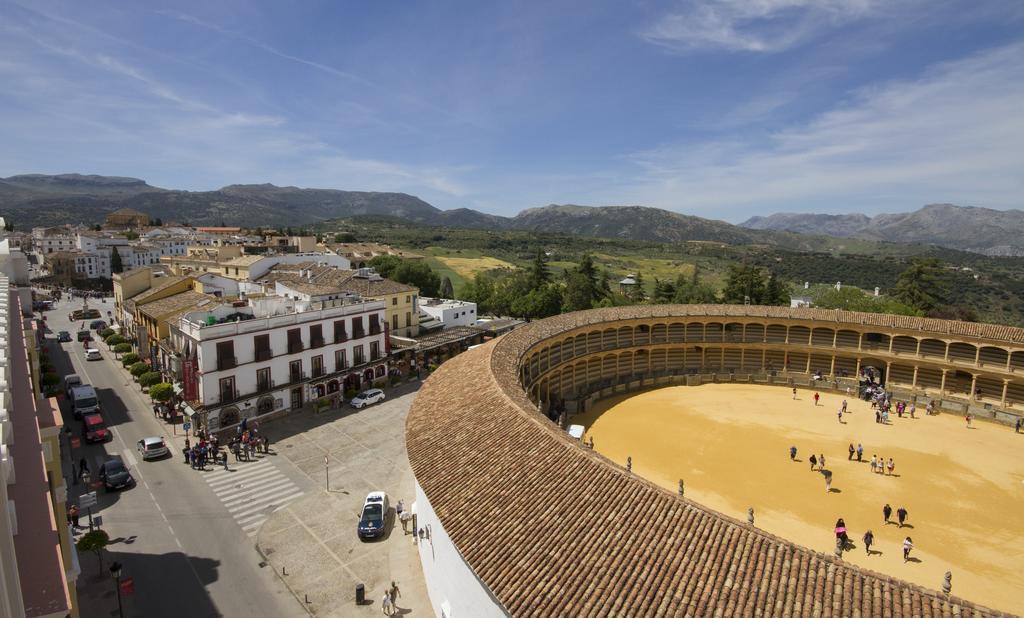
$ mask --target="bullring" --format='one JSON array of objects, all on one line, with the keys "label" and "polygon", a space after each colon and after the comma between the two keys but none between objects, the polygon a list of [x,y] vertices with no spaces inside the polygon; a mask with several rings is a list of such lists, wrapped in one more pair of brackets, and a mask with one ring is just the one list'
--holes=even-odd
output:
[{"label": "bullring", "polygon": [[654,305],[585,311],[535,322],[446,363],[423,385],[407,420],[408,453],[416,479],[421,558],[435,610],[446,615],[585,616],[646,615],[1000,615],[980,605],[856,567],[772,535],[660,488],[575,442],[544,415],[553,402],[564,403],[569,414],[604,396],[665,385],[723,381],[790,384],[838,389],[855,386],[859,369],[871,365],[901,396],[934,398],[943,409],[1009,422],[1017,417],[1014,405],[1024,400],[1024,330],[1011,327],[829,310],[713,305]]}]

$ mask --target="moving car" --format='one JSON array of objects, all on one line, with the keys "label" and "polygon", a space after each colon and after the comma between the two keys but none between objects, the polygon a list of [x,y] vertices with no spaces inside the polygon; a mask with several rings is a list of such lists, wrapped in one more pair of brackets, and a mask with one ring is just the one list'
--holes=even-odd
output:
[{"label": "moving car", "polygon": [[106,426],[102,416],[97,412],[92,414],[87,414],[83,416],[83,429],[82,434],[86,442],[102,442],[112,438],[112,434]]},{"label": "moving car", "polygon": [[368,405],[382,401],[385,399],[385,393],[379,389],[370,389],[357,394],[350,402],[350,404],[353,408],[360,409]]},{"label": "moving car", "polygon": [[[71,402],[73,412],[75,419],[80,419],[87,415],[100,413],[100,409],[98,397],[94,388],[90,385],[80,385],[76,386],[71,386],[70,391],[69,398]],[[77,377],[73,374],[66,378]]]},{"label": "moving car", "polygon": [[101,360],[102,356],[99,350],[95,348],[90,348],[85,350],[85,359],[88,361],[97,360]]},{"label": "moving car", "polygon": [[116,457],[103,463],[100,468],[99,472],[99,476],[107,491],[130,487],[134,484],[134,480],[130,473],[122,461]]},{"label": "moving car", "polygon": [[170,453],[163,437],[148,437],[138,441],[137,448],[143,460],[155,459],[166,456]]},{"label": "moving car", "polygon": [[90,323],[90,329],[98,331],[104,329],[107,325],[105,321],[101,320],[95,320]]},{"label": "moving car", "polygon": [[363,505],[357,530],[359,539],[378,538],[384,535],[386,522],[390,507],[388,497],[385,492],[370,492],[366,498]]},{"label": "moving car", "polygon": [[57,338],[59,343],[68,342],[72,342],[72,337],[68,331],[59,331]]},{"label": "moving car", "polygon": [[91,331],[87,330],[81,330],[77,332],[77,341],[81,342],[86,341],[91,341],[93,340],[92,336]]}]

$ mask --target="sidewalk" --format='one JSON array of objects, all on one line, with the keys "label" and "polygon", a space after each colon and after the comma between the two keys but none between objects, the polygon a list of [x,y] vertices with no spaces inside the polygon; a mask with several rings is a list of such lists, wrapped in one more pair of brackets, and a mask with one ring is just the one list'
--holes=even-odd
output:
[{"label": "sidewalk", "polygon": [[[359,411],[336,411],[330,416],[301,414],[263,428],[275,438],[274,447],[322,489],[271,514],[257,535],[257,549],[312,615],[333,617],[378,615],[385,588],[396,580],[401,590],[398,615],[433,616],[413,533],[405,535],[394,513],[394,505],[403,498],[407,509],[411,509],[415,484],[406,454],[404,436],[405,417],[415,393],[413,388],[391,390],[388,401]],[[385,538],[372,543],[359,540],[356,530],[361,507],[368,491],[387,490],[392,502],[390,531]],[[355,606],[355,586],[360,583],[365,585],[366,605]],[[323,461],[326,454],[329,464],[330,491],[324,489],[328,475]]]}]

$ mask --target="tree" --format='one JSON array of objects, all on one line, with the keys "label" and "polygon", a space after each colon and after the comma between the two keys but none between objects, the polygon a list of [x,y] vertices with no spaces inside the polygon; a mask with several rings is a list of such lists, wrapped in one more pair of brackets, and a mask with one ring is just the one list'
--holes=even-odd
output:
[{"label": "tree", "polygon": [[743,304],[760,304],[765,294],[766,281],[763,272],[756,266],[743,264],[730,266],[723,292],[723,299],[726,303]]},{"label": "tree", "polygon": [[115,346],[126,342],[125,337],[115,333],[105,338],[104,341],[108,346]]},{"label": "tree", "polygon": [[654,287],[652,299],[653,302],[659,304],[665,304],[673,302],[673,299],[675,295],[675,287],[671,281],[661,281],[656,277],[654,281]]},{"label": "tree", "polygon": [[564,278],[564,286],[562,292],[562,312],[568,312],[584,310],[593,308],[595,288],[592,282],[583,273],[567,271]]},{"label": "tree", "polygon": [[561,292],[556,284],[547,283],[531,290],[524,296],[520,296],[512,302],[512,314],[528,319],[538,319],[558,314],[560,310],[562,301]]},{"label": "tree", "polygon": [[695,265],[693,272],[689,277],[681,274],[677,277],[675,286],[676,290],[673,302],[683,304],[696,304],[713,303],[717,301],[715,288],[701,281],[699,268]]},{"label": "tree", "polygon": [[151,386],[149,392],[151,398],[156,401],[161,402],[165,402],[169,400],[173,394],[172,385],[168,383],[161,382]]},{"label": "tree", "polygon": [[404,260],[395,268],[391,278],[399,282],[419,288],[421,296],[436,297],[440,286],[440,278],[430,267],[425,260]]},{"label": "tree", "polygon": [[785,306],[790,304],[790,293],[787,287],[779,278],[775,273],[769,272],[763,298],[760,300],[761,304],[768,305],[776,305]]},{"label": "tree", "polygon": [[529,269],[529,284],[532,289],[537,289],[550,282],[550,273],[547,266],[546,256],[543,250],[538,249]]},{"label": "tree", "polygon": [[76,543],[76,547],[79,553],[93,552],[97,555],[99,567],[99,571],[101,575],[103,570],[102,551],[109,543],[109,535],[103,530],[98,529],[85,533]]},{"label": "tree", "polygon": [[133,376],[137,378],[146,372],[150,371],[150,366],[146,363],[142,362],[138,362],[129,367],[129,371]]},{"label": "tree", "polygon": [[164,226],[163,225],[163,223],[162,218],[158,217],[157,217],[155,221],[155,226],[160,227]]},{"label": "tree", "polygon": [[57,373],[51,372],[47,372],[42,375],[41,382],[47,392],[51,392],[61,381],[61,377]]},{"label": "tree", "polygon": [[[126,355],[131,352],[132,348],[131,344],[126,342],[122,342],[115,345],[112,349],[115,354],[124,354]],[[136,363],[138,357],[136,354]]]},{"label": "tree", "polygon": [[138,382],[142,388],[153,386],[161,381],[161,373],[149,371],[139,376]]},{"label": "tree", "polygon": [[114,330],[108,327],[100,330],[97,333],[105,342],[108,337],[110,337],[115,334],[116,334]]},{"label": "tree", "polygon": [[942,275],[941,262],[935,258],[920,258],[914,260],[899,276],[893,290],[893,296],[898,300],[914,308],[927,312],[945,304],[948,293],[948,286]]},{"label": "tree", "polygon": [[395,271],[403,262],[402,258],[392,255],[378,255],[370,259],[367,263],[368,266],[373,268],[383,277],[392,279]]},{"label": "tree", "polygon": [[448,276],[444,276],[442,279],[440,289],[439,291],[440,297],[448,299],[453,299],[455,295],[452,282]]},{"label": "tree", "polygon": [[357,238],[353,233],[349,232],[343,232],[335,234],[334,239],[334,243],[352,243],[357,242]]},{"label": "tree", "polygon": [[[129,351],[125,353],[121,360],[123,366],[128,367],[140,361],[140,357],[138,353],[130,352],[130,344],[124,344],[129,346]],[[117,350],[114,351],[117,353]]]},{"label": "tree", "polygon": [[492,301],[492,297],[494,293],[494,282],[492,277],[484,272],[477,272],[472,281],[467,281],[460,291],[460,299],[476,303],[478,308],[478,314],[487,314],[496,313]]}]

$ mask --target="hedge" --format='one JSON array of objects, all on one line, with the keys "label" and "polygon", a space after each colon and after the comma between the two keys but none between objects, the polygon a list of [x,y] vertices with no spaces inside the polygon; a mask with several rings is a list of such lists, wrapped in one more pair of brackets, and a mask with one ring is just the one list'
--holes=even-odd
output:
[{"label": "hedge", "polygon": [[124,354],[121,360],[124,366],[127,367],[139,362],[140,358],[139,354],[132,352]]},{"label": "hedge", "polygon": [[149,371],[139,376],[138,381],[142,387],[150,387],[161,382],[161,373]]},{"label": "hedge", "polygon": [[165,383],[159,383],[150,387],[149,393],[152,399],[156,401],[165,402],[169,400],[173,393],[171,384]]},{"label": "hedge", "polygon": [[125,343],[120,343],[114,346],[113,349],[114,353],[119,354],[125,354],[130,353],[132,349],[131,344],[124,342]]},{"label": "hedge", "polygon": [[104,339],[105,343],[109,346],[114,346],[128,342],[122,335],[114,334]]},{"label": "hedge", "polygon": [[129,367],[129,372],[137,378],[143,374],[150,371],[150,367],[147,363],[141,362],[137,362]]}]

